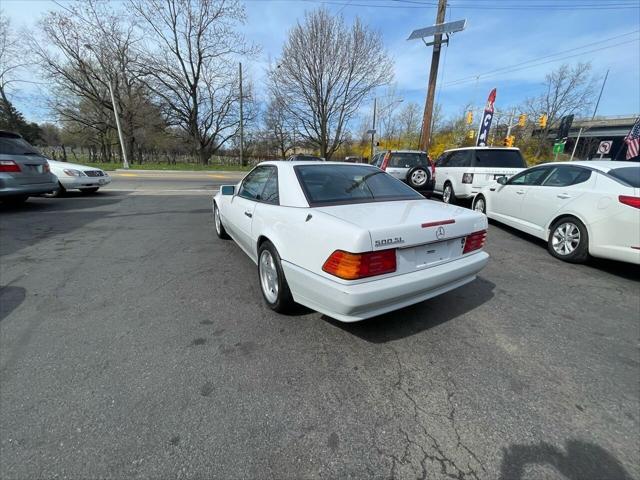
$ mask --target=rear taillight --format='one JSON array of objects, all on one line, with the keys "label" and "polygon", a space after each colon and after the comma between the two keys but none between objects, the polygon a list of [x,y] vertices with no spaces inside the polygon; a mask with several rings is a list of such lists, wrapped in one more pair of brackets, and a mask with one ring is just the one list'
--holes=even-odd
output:
[{"label": "rear taillight", "polygon": [[464,246],[463,250],[463,254],[469,253],[483,248],[486,240],[487,232],[485,231],[479,231],[471,234],[466,237]]},{"label": "rear taillight", "polygon": [[431,174],[432,180],[435,180],[436,170],[435,162],[433,162],[431,158],[428,155],[428,160],[431,167]]},{"label": "rear taillight", "polygon": [[322,270],[337,277],[348,280],[352,280],[395,272],[396,270],[396,253],[395,249],[389,249],[380,251],[360,253],[356,254],[338,250],[334,251],[324,264]]},{"label": "rear taillight", "polygon": [[640,210],[640,197],[634,197],[630,196],[620,195],[619,197],[619,201],[624,204],[635,208],[639,208]]},{"label": "rear taillight", "polygon": [[464,173],[462,179],[462,183],[465,184],[472,184],[474,175],[473,173]]},{"label": "rear taillight", "polygon": [[391,154],[389,151],[384,157],[381,166],[380,165],[381,170],[386,171],[391,155]]},{"label": "rear taillight", "polygon": [[11,160],[0,160],[0,172],[20,172],[21,170],[19,166],[15,161]]}]

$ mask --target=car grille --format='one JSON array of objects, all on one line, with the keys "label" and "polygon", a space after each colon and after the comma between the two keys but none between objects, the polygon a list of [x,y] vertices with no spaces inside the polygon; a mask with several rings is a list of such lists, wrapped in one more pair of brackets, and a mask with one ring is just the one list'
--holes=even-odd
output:
[{"label": "car grille", "polygon": [[100,177],[104,176],[104,172],[100,170],[87,170],[89,171],[84,171],[85,174],[90,177]]}]

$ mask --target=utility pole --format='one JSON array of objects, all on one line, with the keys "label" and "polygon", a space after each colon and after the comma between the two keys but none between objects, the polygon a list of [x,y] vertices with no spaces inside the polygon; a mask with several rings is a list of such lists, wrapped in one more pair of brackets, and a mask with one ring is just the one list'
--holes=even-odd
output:
[{"label": "utility pole", "polygon": [[243,153],[244,148],[243,127],[243,91],[242,68],[242,64],[240,61],[239,66],[239,90],[240,98],[239,105],[240,125],[239,129],[240,137],[240,146],[239,153],[241,167],[245,165]]},{"label": "utility pole", "polygon": [[371,131],[371,139],[370,154],[370,158],[369,162],[371,163],[373,159],[374,151],[374,138],[375,134],[376,118],[376,106],[377,108],[376,101],[376,97],[374,97],[373,115],[373,119]]},{"label": "utility pole", "polygon": [[[439,65],[440,54],[442,46],[442,33],[434,35],[433,49],[425,107],[424,111],[421,138],[421,149],[427,152],[430,144],[433,110],[433,106],[435,94],[437,76]],[[439,0],[436,20],[436,24],[444,23],[446,10],[446,0]]]},{"label": "utility pole", "polygon": [[108,83],[115,119],[120,143],[122,151],[123,163],[123,169],[129,169],[129,165],[127,157],[125,145],[117,108],[114,95],[111,79],[109,77]]},{"label": "utility pole", "polygon": [[511,133],[511,130],[514,125],[512,124],[514,115],[515,115],[515,109],[512,109],[509,116],[508,125],[506,136],[506,137],[510,137]]},{"label": "utility pole", "polygon": [[[599,95],[594,110],[593,114],[591,118],[592,122],[595,118],[604,89],[609,73],[609,68],[605,75]],[[579,129],[578,135],[575,142],[570,159],[571,162],[574,157],[579,142],[583,131],[584,126]]]}]

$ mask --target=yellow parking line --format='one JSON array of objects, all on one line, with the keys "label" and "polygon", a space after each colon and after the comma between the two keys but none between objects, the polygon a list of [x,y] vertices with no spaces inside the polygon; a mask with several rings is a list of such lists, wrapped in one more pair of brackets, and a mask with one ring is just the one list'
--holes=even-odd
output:
[{"label": "yellow parking line", "polygon": [[136,177],[140,175],[128,173],[121,173],[117,172],[119,173],[112,174],[112,176],[117,175],[117,176],[132,177]]}]

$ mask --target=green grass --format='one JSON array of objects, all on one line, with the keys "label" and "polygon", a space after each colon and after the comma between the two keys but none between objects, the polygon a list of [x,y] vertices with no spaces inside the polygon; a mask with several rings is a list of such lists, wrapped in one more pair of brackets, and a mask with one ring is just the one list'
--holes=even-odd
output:
[{"label": "green grass", "polygon": [[[160,163],[146,163],[142,164],[136,164],[130,165],[130,169],[139,170],[168,170],[191,171],[249,171],[252,167],[248,166],[244,167],[237,165],[229,165],[213,164],[209,165],[178,163],[174,164]],[[110,171],[123,168],[121,163],[82,162],[81,164]]]}]

